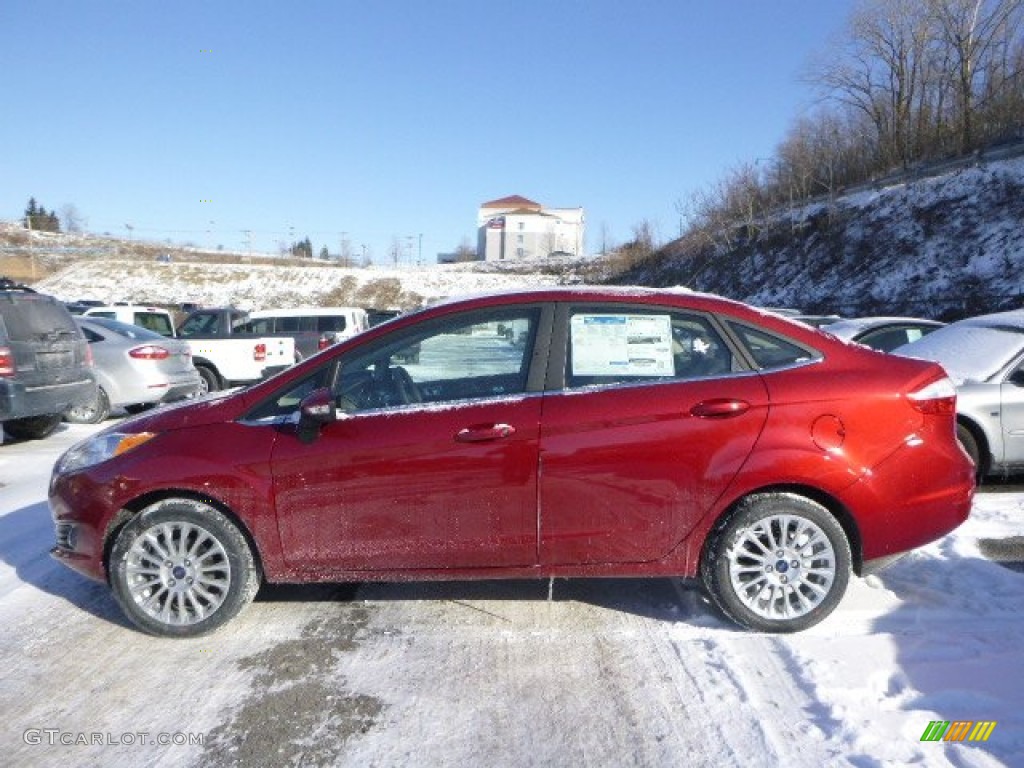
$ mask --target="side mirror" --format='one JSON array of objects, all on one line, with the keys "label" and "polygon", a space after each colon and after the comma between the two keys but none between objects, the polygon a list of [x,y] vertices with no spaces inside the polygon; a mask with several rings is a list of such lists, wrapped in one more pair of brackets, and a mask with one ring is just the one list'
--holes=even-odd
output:
[{"label": "side mirror", "polygon": [[1008,381],[1018,387],[1024,387],[1024,369],[1018,367],[1009,377]]},{"label": "side mirror", "polygon": [[319,435],[322,426],[336,421],[337,414],[332,391],[328,388],[321,388],[313,391],[300,401],[300,413],[297,434],[300,441],[307,444],[313,442]]}]

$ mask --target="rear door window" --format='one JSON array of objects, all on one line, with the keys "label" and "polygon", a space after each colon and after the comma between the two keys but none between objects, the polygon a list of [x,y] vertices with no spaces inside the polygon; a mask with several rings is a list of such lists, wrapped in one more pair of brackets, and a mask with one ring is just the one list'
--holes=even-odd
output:
[{"label": "rear door window", "polygon": [[341,315],[325,315],[317,318],[318,322],[317,329],[320,332],[337,332],[346,330],[346,318]]},{"label": "rear door window", "polygon": [[707,317],[687,312],[650,310],[645,308],[611,309],[577,308],[570,313],[569,342],[565,379],[567,388],[614,384],[655,382],[659,380],[698,379],[728,374],[740,369],[728,344]]},{"label": "rear door window", "polygon": [[167,314],[152,312],[135,312],[133,320],[134,324],[164,336],[173,336],[173,326],[170,318]]}]

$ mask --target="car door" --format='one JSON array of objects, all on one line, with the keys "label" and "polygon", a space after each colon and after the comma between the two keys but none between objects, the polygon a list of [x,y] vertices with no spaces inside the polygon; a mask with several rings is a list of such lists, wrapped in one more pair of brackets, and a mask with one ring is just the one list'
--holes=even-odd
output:
[{"label": "car door", "polygon": [[[350,569],[444,569],[534,565],[537,560],[537,474],[545,346],[539,327],[544,314],[539,306],[477,313],[445,319],[423,331],[403,332],[352,350],[333,363],[322,364],[315,375],[282,399],[294,402],[313,387],[330,384],[341,416],[308,445],[284,429],[271,455],[279,526],[287,559],[298,567]],[[525,343],[515,344],[498,331],[505,324],[526,330]],[[399,364],[414,345],[419,350],[415,363]]]},{"label": "car door", "polygon": [[542,564],[651,562],[668,554],[711,507],[747,458],[763,426],[767,411],[767,391],[759,375],[745,369],[710,317],[695,313],[638,306],[586,307],[570,307],[562,319],[561,388],[545,398],[541,439],[540,527]]},{"label": "car door", "polygon": [[[1003,454],[1000,461],[1012,465],[1024,465],[1024,360],[1015,365],[1000,386],[1000,421],[1003,440]],[[997,455],[997,460],[1001,458]]]}]

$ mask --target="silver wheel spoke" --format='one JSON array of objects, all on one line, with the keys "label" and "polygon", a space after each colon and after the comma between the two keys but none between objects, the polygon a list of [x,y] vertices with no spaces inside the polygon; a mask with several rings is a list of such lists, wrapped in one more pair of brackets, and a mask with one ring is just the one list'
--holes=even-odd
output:
[{"label": "silver wheel spoke", "polygon": [[747,608],[761,618],[777,620],[797,618],[811,612],[828,597],[835,581],[837,569],[835,552],[824,530],[809,519],[789,514],[778,514],[763,518],[737,532],[727,553],[730,582],[737,597]]},{"label": "silver wheel spoke", "polygon": [[154,525],[137,536],[129,549],[125,571],[128,589],[136,604],[147,616],[168,626],[190,625],[201,621],[217,611],[227,598],[233,576],[225,547],[212,533],[201,526],[185,521],[171,522]]}]

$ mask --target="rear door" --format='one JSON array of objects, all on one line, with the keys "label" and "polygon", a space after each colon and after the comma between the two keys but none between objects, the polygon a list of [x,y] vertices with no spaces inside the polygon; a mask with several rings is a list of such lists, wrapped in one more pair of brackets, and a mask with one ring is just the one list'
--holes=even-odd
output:
[{"label": "rear door", "polygon": [[615,304],[611,306],[572,306],[560,312],[562,360],[557,364],[555,388],[545,399],[541,436],[540,525],[542,564],[646,562],[668,555],[710,508],[746,460],[767,417],[767,393],[760,376],[744,368],[710,316],[677,310]]}]

